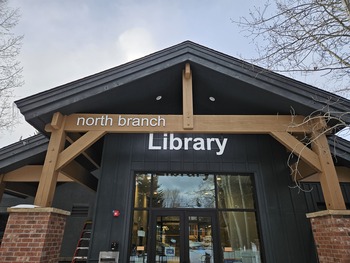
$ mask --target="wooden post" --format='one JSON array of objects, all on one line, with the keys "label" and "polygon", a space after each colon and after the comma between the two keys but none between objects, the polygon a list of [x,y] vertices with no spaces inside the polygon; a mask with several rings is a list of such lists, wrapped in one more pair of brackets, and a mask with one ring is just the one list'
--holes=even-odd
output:
[{"label": "wooden post", "polygon": [[190,65],[188,62],[185,67],[185,69],[183,73],[183,128],[186,129],[193,129],[193,105],[192,76],[191,72]]},{"label": "wooden post", "polygon": [[37,191],[35,199],[33,204],[43,207],[48,207],[52,205],[55,190],[59,171],[55,169],[57,161],[59,154],[63,149],[65,144],[65,132],[64,128],[65,120],[65,116],[63,116],[59,113],[54,113],[51,124],[52,130],[47,152]]},{"label": "wooden post", "polygon": [[327,209],[330,210],[346,210],[346,208],[343,196],[341,190],[335,167],[333,161],[326,136],[322,131],[314,131],[312,134],[312,150],[317,154],[318,154],[322,170],[320,173],[320,182],[324,197]]}]

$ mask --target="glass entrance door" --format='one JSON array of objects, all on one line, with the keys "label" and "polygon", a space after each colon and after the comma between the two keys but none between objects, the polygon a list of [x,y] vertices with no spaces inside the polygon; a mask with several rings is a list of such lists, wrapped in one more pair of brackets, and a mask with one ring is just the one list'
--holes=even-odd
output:
[{"label": "glass entrance door", "polygon": [[215,233],[213,230],[215,227],[215,221],[214,212],[208,212],[188,211],[184,211],[154,211],[151,220],[152,229],[154,229],[154,232],[150,241],[150,249],[149,254],[151,262],[168,263],[213,263],[216,256],[214,251],[219,251],[214,249],[217,245]]},{"label": "glass entrance door", "polygon": [[130,246],[130,263],[159,262],[203,263],[216,262],[247,262],[260,263],[260,252],[261,248],[258,233],[254,193],[253,177],[248,174],[209,174],[137,173],[135,179],[135,191],[134,208]]}]

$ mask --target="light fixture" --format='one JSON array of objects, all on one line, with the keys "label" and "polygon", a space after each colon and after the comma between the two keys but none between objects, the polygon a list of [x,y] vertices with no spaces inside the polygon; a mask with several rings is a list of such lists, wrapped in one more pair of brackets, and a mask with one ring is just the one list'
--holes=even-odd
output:
[{"label": "light fixture", "polygon": [[210,96],[209,99],[210,101],[215,102],[216,99],[214,98],[216,97]]},{"label": "light fixture", "polygon": [[162,98],[162,96],[160,95],[156,97],[156,101],[160,101]]}]

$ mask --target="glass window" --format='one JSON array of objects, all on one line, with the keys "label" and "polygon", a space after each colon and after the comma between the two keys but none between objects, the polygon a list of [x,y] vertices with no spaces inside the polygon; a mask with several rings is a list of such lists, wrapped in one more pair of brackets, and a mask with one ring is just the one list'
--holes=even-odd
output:
[{"label": "glass window", "polygon": [[251,176],[247,175],[241,176],[243,175],[239,175],[233,176],[224,175],[217,177],[218,193],[218,207],[226,209],[254,209],[253,186],[251,180]]},{"label": "glass window", "polygon": [[172,208],[215,208],[215,192],[214,175],[202,174],[155,174],[153,177],[153,192],[152,205],[153,207]]},{"label": "glass window", "polygon": [[[204,249],[209,259],[214,254],[209,251],[212,246],[212,231],[220,232],[219,239],[215,242],[221,242],[223,262],[260,262],[260,247],[255,209],[253,177],[248,174],[217,174],[157,173],[137,173],[135,181],[135,195],[130,254],[130,262],[145,262],[147,258],[147,238],[149,229],[148,220],[153,211],[158,211],[162,209],[175,209],[172,211],[189,211],[193,209],[208,209],[216,215],[219,221],[217,226],[205,221],[206,217],[189,216],[188,221],[188,235],[187,240],[190,247],[193,247],[191,256],[198,252],[194,247]],[[169,247],[174,247],[174,258],[178,257],[180,240],[175,231],[178,227],[179,222],[170,216],[160,216],[157,220],[157,250],[156,254],[159,259],[165,255],[164,248]]]},{"label": "glass window", "polygon": [[[221,238],[221,246],[223,249],[223,256],[224,260],[233,259],[242,259],[243,262],[261,262],[260,257],[260,247],[257,228],[257,224],[254,212],[244,212],[224,211],[220,211],[219,214],[220,236]],[[247,261],[243,261],[244,258]]]},{"label": "glass window", "polygon": [[141,259],[145,257],[147,250],[147,239],[148,215],[148,211],[146,210],[142,210],[138,211],[134,211],[132,230],[132,236],[130,252],[131,250],[130,258],[131,263],[137,259],[141,258]]},{"label": "glass window", "polygon": [[139,208],[145,208],[149,207],[151,188],[151,181],[152,175],[150,174],[137,174],[136,176],[135,185],[136,183],[135,190],[135,202],[134,207]]}]

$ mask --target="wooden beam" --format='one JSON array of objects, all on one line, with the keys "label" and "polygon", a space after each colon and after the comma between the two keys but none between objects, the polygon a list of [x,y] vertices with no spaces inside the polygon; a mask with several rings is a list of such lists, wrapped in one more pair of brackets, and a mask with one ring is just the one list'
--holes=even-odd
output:
[{"label": "wooden beam", "polygon": [[51,123],[51,127],[56,130],[60,128],[62,125],[63,120],[64,118],[62,114],[58,112],[56,112],[55,114],[54,112]]},{"label": "wooden beam", "polygon": [[[350,183],[350,168],[346,167],[340,167],[336,166],[335,168],[336,170],[338,179],[340,183]],[[311,175],[300,180],[300,182],[320,182],[321,173],[315,173]]]},{"label": "wooden beam", "polygon": [[184,76],[187,80],[188,79],[192,78],[191,70],[190,68],[190,64],[188,63],[186,63],[184,72]]},{"label": "wooden beam", "polygon": [[[90,149],[92,148],[88,148],[83,152],[82,153],[83,156],[94,165],[97,169],[100,168],[100,164],[99,163],[98,158],[95,152]],[[72,133],[66,136],[67,141],[71,143],[72,144],[81,137],[81,135],[77,133]]]},{"label": "wooden beam", "polygon": [[325,134],[321,132],[315,131],[312,134],[312,148],[314,152],[318,155],[321,166],[320,177],[320,181],[326,205],[328,210],[345,210],[346,208],[344,200],[335,168],[329,147],[329,145]]},{"label": "wooden beam", "polygon": [[59,170],[88,148],[99,139],[103,136],[104,136],[106,132],[102,131],[89,131],[72,144],[67,148],[59,154],[57,163],[55,169],[55,170]]},{"label": "wooden beam", "polygon": [[18,195],[35,197],[37,192],[37,184],[33,183],[25,183],[11,182],[7,182],[6,184],[5,191],[8,192]]},{"label": "wooden beam", "polygon": [[[38,182],[40,181],[40,177],[42,173],[43,167],[42,165],[27,165],[22,167],[4,174],[4,176],[3,180],[6,182]],[[57,180],[57,182],[72,182],[74,181],[63,174],[64,173],[59,172]]]},{"label": "wooden beam", "polygon": [[339,182],[344,182],[349,183],[350,181],[350,168],[341,166],[336,166],[335,168],[338,176]]},{"label": "wooden beam", "polygon": [[[73,114],[66,117],[65,130],[69,132],[105,131],[107,133],[163,133],[167,132],[182,133],[187,133],[190,131],[183,128],[183,115],[141,115],[119,114]],[[299,133],[310,133],[313,127],[308,123],[304,123],[304,116],[276,115],[194,115],[194,127],[190,133],[205,133],[248,134],[268,134],[272,131]],[[143,125],[132,125],[132,121],[142,120],[143,119],[152,119],[156,121],[161,120],[159,126]],[[93,125],[87,125],[87,120],[92,120]],[[108,119],[108,122],[104,121],[102,126],[100,121]],[[130,121],[128,126],[125,120]]]},{"label": "wooden beam", "polygon": [[[66,166],[59,172],[57,182],[77,182],[88,187],[96,192],[96,188],[98,180],[87,170],[76,162],[72,161],[71,163]],[[2,180],[4,183],[9,182],[39,182],[43,167],[42,165],[28,165],[7,173],[2,176]]]},{"label": "wooden beam", "polygon": [[296,163],[292,165],[292,171],[291,175],[293,182],[294,180],[299,181],[303,181],[304,179],[309,177],[312,176],[317,173],[317,170],[311,168],[310,165],[309,165],[302,160],[300,158],[299,162]]},{"label": "wooden beam", "polygon": [[[64,128],[65,120],[64,116],[60,127],[58,127],[56,122],[54,122],[56,118],[53,118],[53,122],[51,125],[57,128],[52,131],[47,151],[42,172],[39,183],[36,196],[33,204],[43,207],[50,207],[52,203],[55,191],[58,176],[58,172],[55,168],[59,154],[64,147],[65,143],[65,126]],[[53,115],[56,116],[57,114]]]},{"label": "wooden beam", "polygon": [[73,161],[68,164],[62,169],[62,173],[66,176],[78,183],[88,187],[89,188],[94,191],[97,191],[98,179],[95,177],[87,170],[77,162]]},{"label": "wooden beam", "polygon": [[192,74],[190,69],[190,65],[191,64],[187,63],[183,72],[183,129],[187,130],[192,129],[193,129],[193,100],[192,81]]},{"label": "wooden beam", "polygon": [[283,145],[290,151],[294,154],[299,157],[306,163],[311,166],[311,168],[316,170],[317,171],[321,171],[322,169],[322,165],[321,167],[320,161],[316,153],[314,152],[290,134],[286,132],[270,132],[271,136],[273,137]]}]

